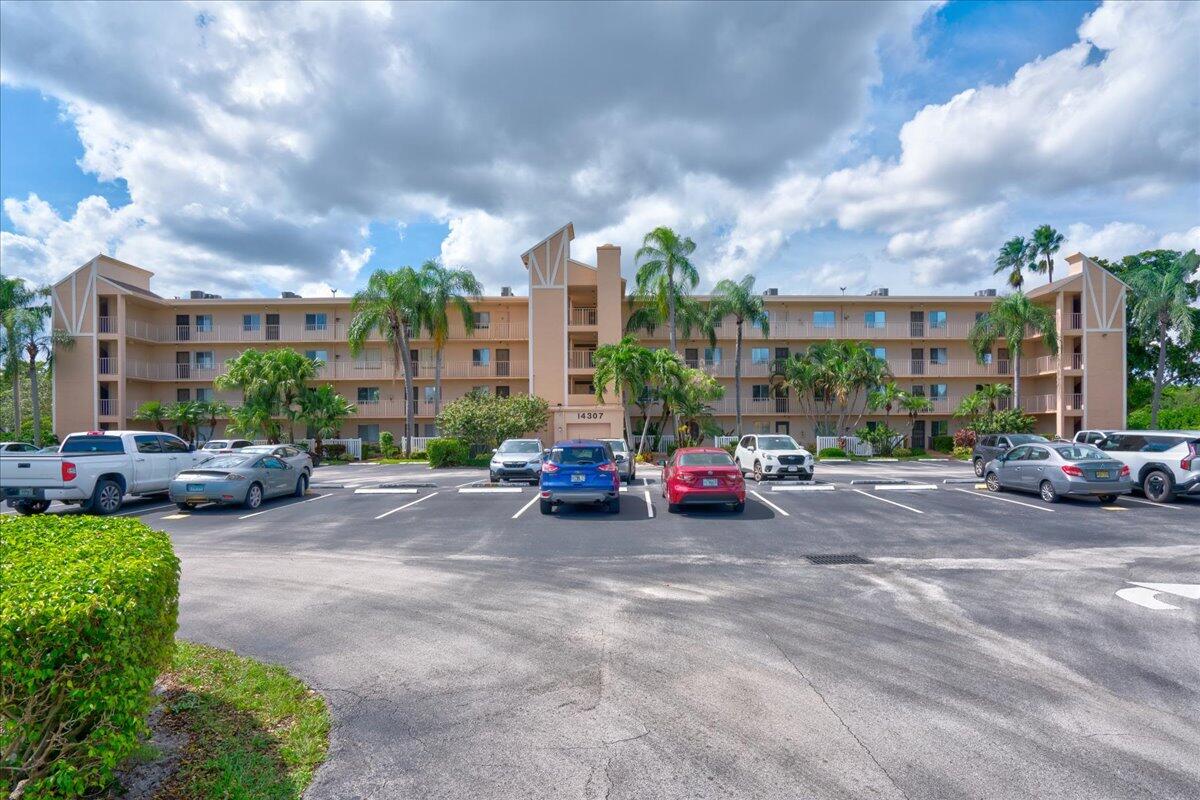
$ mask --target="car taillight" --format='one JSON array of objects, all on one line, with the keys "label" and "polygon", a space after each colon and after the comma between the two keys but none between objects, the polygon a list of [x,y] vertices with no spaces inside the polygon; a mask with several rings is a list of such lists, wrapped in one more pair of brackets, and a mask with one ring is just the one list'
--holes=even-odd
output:
[{"label": "car taillight", "polygon": [[1198,456],[1196,443],[1188,443],[1189,453],[1181,460],[1180,465],[1183,470],[1191,470],[1193,467],[1194,461]]},{"label": "car taillight", "polygon": [[1063,465],[1061,469],[1063,473],[1069,476],[1082,477],[1084,473],[1082,469],[1073,465]]},{"label": "car taillight", "polygon": [[558,471],[559,467],[555,464],[551,462],[544,462],[542,465],[542,471],[548,473],[553,473]]},{"label": "car taillight", "polygon": [[77,476],[77,469],[75,463],[65,461],[61,463],[61,477],[64,482],[67,482],[75,480]]},{"label": "car taillight", "polygon": [[597,467],[599,471],[604,472],[612,473],[617,471],[617,467],[615,463],[607,462],[601,464]]},{"label": "car taillight", "polygon": [[686,483],[692,483],[695,479],[695,475],[689,472],[682,472],[678,474],[678,479]]},{"label": "car taillight", "polygon": [[1123,465],[1119,472],[1119,477],[1125,478],[1131,476],[1131,471],[1129,465]]}]

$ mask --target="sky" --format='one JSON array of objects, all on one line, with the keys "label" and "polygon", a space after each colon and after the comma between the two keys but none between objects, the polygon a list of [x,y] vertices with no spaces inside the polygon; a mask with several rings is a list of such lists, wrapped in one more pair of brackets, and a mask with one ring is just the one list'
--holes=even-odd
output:
[{"label": "sky", "polygon": [[474,270],[490,293],[527,284],[519,254],[568,222],[574,223],[573,257],[592,263],[599,244],[619,244],[627,277],[644,233],[662,224],[693,238],[704,291],[723,278],[754,274],[759,287],[789,292],[959,293],[1003,285],[991,268],[1000,244],[1045,222],[1068,237],[1062,250],[1112,259],[1155,247],[1200,248],[1200,3],[1017,2],[510,4],[4,3],[0,7],[0,272],[46,284],[102,252],[156,272],[153,287],[168,297],[196,288],[232,296],[297,291],[307,296],[351,293],[376,269],[420,264],[430,258]]}]

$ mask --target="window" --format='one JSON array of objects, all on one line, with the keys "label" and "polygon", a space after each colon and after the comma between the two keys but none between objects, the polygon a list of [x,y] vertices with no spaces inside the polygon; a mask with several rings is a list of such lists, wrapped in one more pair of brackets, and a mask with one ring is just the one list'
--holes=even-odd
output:
[{"label": "window", "polygon": [[929,397],[935,400],[940,399],[944,399],[948,396],[947,391],[947,384],[931,384],[929,387]]},{"label": "window", "polygon": [[948,363],[947,352],[948,354],[947,348],[942,347],[938,348],[929,348],[929,360],[930,364],[937,364],[944,365]]},{"label": "window", "polygon": [[770,397],[768,384],[755,384],[751,386],[752,392],[752,399],[757,400],[765,400]]},{"label": "window", "polygon": [[[425,386],[420,388],[423,389],[423,400],[427,403],[433,403],[436,398],[436,386]],[[418,387],[414,387],[414,391],[416,391]]]},{"label": "window", "polygon": [[923,397],[925,396],[925,389],[924,385],[918,384],[912,386],[911,395]]},{"label": "window", "polygon": [[363,369],[382,369],[382,350],[379,348],[369,348],[362,351],[359,355],[355,357],[355,367]]},{"label": "window", "polygon": [[258,332],[261,328],[261,314],[243,314],[242,328],[244,332]]},{"label": "window", "polygon": [[357,404],[377,404],[379,401],[379,387],[357,387]]},{"label": "window", "polygon": [[751,349],[751,364],[765,364],[769,362],[770,358],[770,349],[765,347],[756,347]]},{"label": "window", "polygon": [[990,350],[985,352],[982,356],[981,363],[985,365],[991,365],[993,362],[993,355]]},{"label": "window", "polygon": [[195,353],[195,366],[199,369],[213,369],[215,365],[215,359],[213,351],[199,351]]},{"label": "window", "polygon": [[704,349],[704,363],[709,366],[721,364],[722,358],[722,349],[719,347],[709,347]]},{"label": "window", "polygon": [[749,449],[754,447],[754,436],[746,436],[739,442],[739,446],[745,449]]},{"label": "window", "polygon": [[195,398],[197,402],[212,402],[214,395],[213,388],[197,387],[195,394]]},{"label": "window", "polygon": [[375,443],[379,441],[379,424],[358,424],[357,429],[359,438],[366,442]]},{"label": "window", "polygon": [[476,348],[472,350],[472,361],[474,366],[490,366],[491,356],[490,348]]},{"label": "window", "polygon": [[832,328],[836,326],[836,312],[832,311],[813,311],[813,327],[818,328]]},{"label": "window", "polygon": [[211,314],[197,314],[195,317],[195,327],[198,332],[211,332],[213,329],[213,318]]},{"label": "window", "polygon": [[124,453],[124,446],[121,437],[109,436],[79,435],[68,437],[61,446],[59,452],[63,454],[76,453]]},{"label": "window", "polygon": [[930,328],[937,329],[944,329],[947,325],[947,313],[944,311],[930,311],[928,317]]},{"label": "window", "polygon": [[931,422],[931,437],[935,437],[948,435],[948,422],[945,420],[935,420]]},{"label": "window", "polygon": [[[1028,458],[1031,448],[1027,446],[1020,446],[1013,449],[1006,454],[1006,460],[1011,461],[1020,461],[1025,460]],[[998,446],[1004,446],[1002,443]]]},{"label": "window", "polygon": [[484,312],[474,312],[474,326],[478,329],[486,329],[490,327],[490,312],[482,311]]},{"label": "window", "polygon": [[886,348],[882,347],[875,347],[871,350],[875,358],[886,361]]},{"label": "window", "polygon": [[189,452],[189,446],[182,440],[174,436],[163,434],[165,435],[161,435],[162,445],[162,451],[165,453],[185,453]]},{"label": "window", "polygon": [[162,453],[162,447],[158,435],[137,435],[135,439],[136,446],[139,453]]},{"label": "window", "polygon": [[328,364],[328,351],[321,349],[315,349],[313,350],[306,350],[305,354],[307,358],[319,364]]},{"label": "window", "polygon": [[176,402],[189,402],[191,399],[190,389],[186,388],[180,388],[176,390]]},{"label": "window", "polygon": [[314,313],[305,313],[305,329],[308,331],[322,331],[326,329],[327,325],[327,315],[323,312],[318,312]]},{"label": "window", "polygon": [[869,311],[864,313],[864,322],[866,327],[871,328],[882,328],[886,326],[886,313],[883,311]]},{"label": "window", "polygon": [[506,385],[497,385],[495,392],[497,397],[506,398],[510,396],[510,387]]}]

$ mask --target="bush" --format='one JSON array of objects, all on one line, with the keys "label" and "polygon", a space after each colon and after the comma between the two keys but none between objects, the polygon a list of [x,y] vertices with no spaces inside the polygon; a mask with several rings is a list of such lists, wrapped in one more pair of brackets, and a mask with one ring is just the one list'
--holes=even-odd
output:
[{"label": "bush", "polygon": [[[1187,430],[1200,428],[1200,405],[1192,405],[1174,408],[1160,408],[1158,419],[1158,429],[1168,430],[1177,429],[1183,429]],[[1129,429],[1138,430],[1145,430],[1150,429],[1150,408],[1140,408],[1128,413],[1127,424]]]},{"label": "bush", "polygon": [[1036,419],[1018,408],[993,412],[985,415],[971,424],[977,435],[984,435],[1002,433],[1032,433],[1036,424]]},{"label": "bush", "polygon": [[955,445],[953,436],[947,435],[940,435],[932,437],[931,444],[931,449],[937,452],[948,453],[952,450]]},{"label": "bush", "polygon": [[960,429],[953,434],[953,444],[954,450],[965,448],[969,450],[975,446],[976,442],[976,434],[974,430],[968,427]]},{"label": "bush", "polygon": [[396,450],[394,436],[390,431],[384,431],[380,433],[379,442],[379,448],[382,455],[389,458],[394,456]]},{"label": "bush", "polygon": [[548,423],[550,415],[548,403],[543,398],[527,395],[515,395],[508,397],[501,397],[481,392],[473,392],[445,404],[437,418],[437,427],[444,435],[487,448],[497,447],[504,439],[519,437],[542,430]]},{"label": "bush", "polygon": [[0,695],[6,707],[0,735],[0,749],[13,757],[3,765],[6,778],[22,786],[26,798],[75,797],[112,783],[115,768],[136,749],[150,706],[153,681],[170,660],[177,624],[179,564],[167,536],[133,519],[55,515],[4,521],[0,545]]},{"label": "bush", "polygon": [[722,447],[731,457],[735,455],[737,447],[737,442],[732,442],[726,444]]},{"label": "bush", "polygon": [[346,454],[346,445],[339,443],[323,443],[319,449],[319,457],[324,460],[335,460],[339,459]]},{"label": "bush", "polygon": [[847,457],[847,453],[842,448],[832,447],[828,447],[820,450],[818,454],[818,458],[842,458]]},{"label": "bush", "polygon": [[434,468],[468,465],[470,458],[469,448],[466,442],[457,439],[445,438],[439,438],[428,441],[427,449],[430,466]]},{"label": "bush", "polygon": [[907,458],[913,456],[914,452],[912,449],[905,447],[898,447],[893,450],[893,455],[899,458]]},{"label": "bush", "polygon": [[973,453],[973,447],[957,446],[953,448],[952,457],[959,460],[971,460]]}]

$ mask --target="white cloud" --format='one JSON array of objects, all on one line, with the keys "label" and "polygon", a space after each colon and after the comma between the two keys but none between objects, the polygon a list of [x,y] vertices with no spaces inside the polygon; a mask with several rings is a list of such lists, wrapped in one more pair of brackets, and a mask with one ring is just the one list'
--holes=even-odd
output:
[{"label": "white cloud", "polygon": [[1183,232],[1168,233],[1162,236],[1158,243],[1158,248],[1185,251],[1194,249],[1200,251],[1200,225]]}]

